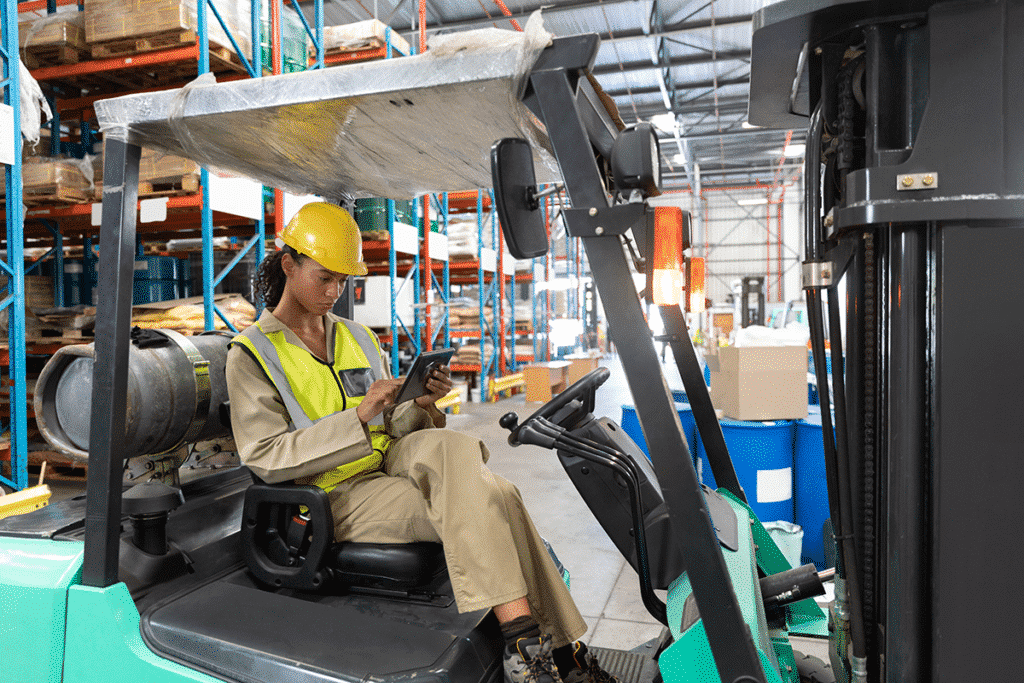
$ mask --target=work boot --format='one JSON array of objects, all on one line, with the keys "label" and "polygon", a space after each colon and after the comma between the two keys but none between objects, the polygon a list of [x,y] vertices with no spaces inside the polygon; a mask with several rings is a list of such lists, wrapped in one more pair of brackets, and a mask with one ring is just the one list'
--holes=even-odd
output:
[{"label": "work boot", "polygon": [[552,657],[552,647],[550,634],[535,637],[520,638],[506,648],[504,659],[505,683],[563,683]]},{"label": "work boot", "polygon": [[586,645],[578,641],[571,644],[573,659],[576,666],[563,677],[564,683],[620,683],[618,678],[607,672],[600,667],[596,656],[589,652]]}]

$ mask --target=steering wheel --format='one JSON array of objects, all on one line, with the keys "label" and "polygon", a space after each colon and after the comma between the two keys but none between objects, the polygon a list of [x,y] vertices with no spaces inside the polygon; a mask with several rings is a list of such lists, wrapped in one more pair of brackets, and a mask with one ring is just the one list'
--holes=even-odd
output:
[{"label": "steering wheel", "polygon": [[600,367],[593,370],[543,405],[527,418],[522,424],[518,424],[518,415],[514,412],[505,413],[499,420],[499,425],[511,432],[508,440],[511,445],[515,446],[520,445],[520,434],[535,421],[552,417],[574,400],[583,398],[588,395],[591,399],[597,388],[603,384],[610,376],[610,371],[606,368]]}]

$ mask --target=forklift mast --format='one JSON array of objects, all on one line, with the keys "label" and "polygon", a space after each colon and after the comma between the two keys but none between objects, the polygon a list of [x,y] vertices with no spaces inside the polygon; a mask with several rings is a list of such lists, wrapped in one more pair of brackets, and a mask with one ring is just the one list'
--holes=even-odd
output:
[{"label": "forklift mast", "polygon": [[[823,331],[828,315],[835,396],[835,439],[828,409],[822,410],[832,518],[838,550],[836,671],[855,681],[920,682],[1018,679],[1024,548],[1005,533],[1005,521],[1016,516],[1024,467],[1019,439],[1024,410],[1019,394],[1024,368],[1019,349],[1024,320],[1010,305],[1024,251],[1024,70],[1024,5],[1018,2],[846,2],[834,0],[791,0],[766,7],[754,15],[749,121],[758,126],[807,129],[805,285],[818,380],[825,379]],[[839,340],[841,310],[836,284],[846,281],[846,339]],[[854,656],[845,662],[847,641]]]}]

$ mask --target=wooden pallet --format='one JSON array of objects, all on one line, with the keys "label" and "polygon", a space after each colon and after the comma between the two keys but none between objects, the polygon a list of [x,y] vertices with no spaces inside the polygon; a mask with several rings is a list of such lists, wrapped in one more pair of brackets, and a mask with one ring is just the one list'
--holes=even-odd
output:
[{"label": "wooden pallet", "polygon": [[81,189],[58,183],[53,185],[37,186],[24,189],[23,202],[28,206],[36,206],[54,204],[73,204],[93,202],[93,191],[88,188]]},{"label": "wooden pallet", "polygon": [[46,468],[44,481],[71,481],[86,482],[88,470],[88,462],[75,460],[64,454],[47,450],[29,450],[27,468],[30,482],[37,480],[43,463],[46,462]]},{"label": "wooden pallet", "polygon": [[67,64],[76,64],[89,56],[88,48],[64,44],[60,45],[34,46],[23,49],[23,55],[26,66],[30,69]]},{"label": "wooden pallet", "polygon": [[138,194],[140,198],[147,198],[171,196],[178,196],[198,192],[200,188],[200,174],[185,174],[179,177],[171,179],[159,179],[150,181],[140,182]]},{"label": "wooden pallet", "polygon": [[[126,57],[141,53],[184,47],[197,43],[197,33],[190,29],[180,29],[143,36],[120,39],[93,44],[91,48],[91,54],[94,59]],[[209,45],[210,67],[214,72],[227,70],[245,72],[243,64],[232,48],[223,46],[211,41]]]},{"label": "wooden pallet", "polygon": [[95,43],[91,47],[91,54],[94,59],[117,57],[124,57],[139,53],[180,47],[195,43],[197,39],[196,31],[189,29],[179,29],[142,36],[130,37]]}]

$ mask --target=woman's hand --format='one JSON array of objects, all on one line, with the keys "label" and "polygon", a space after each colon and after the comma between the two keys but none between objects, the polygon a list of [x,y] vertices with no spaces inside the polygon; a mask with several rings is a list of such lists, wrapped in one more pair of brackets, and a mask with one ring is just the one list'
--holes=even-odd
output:
[{"label": "woman's hand", "polygon": [[425,383],[426,394],[415,399],[416,404],[421,407],[425,408],[447,395],[452,389],[453,383],[450,377],[450,367],[446,365],[435,368],[428,377]]},{"label": "woman's hand", "polygon": [[399,379],[376,380],[370,387],[362,401],[356,409],[357,415],[362,423],[366,424],[393,404],[398,392],[403,384],[403,380]]}]

